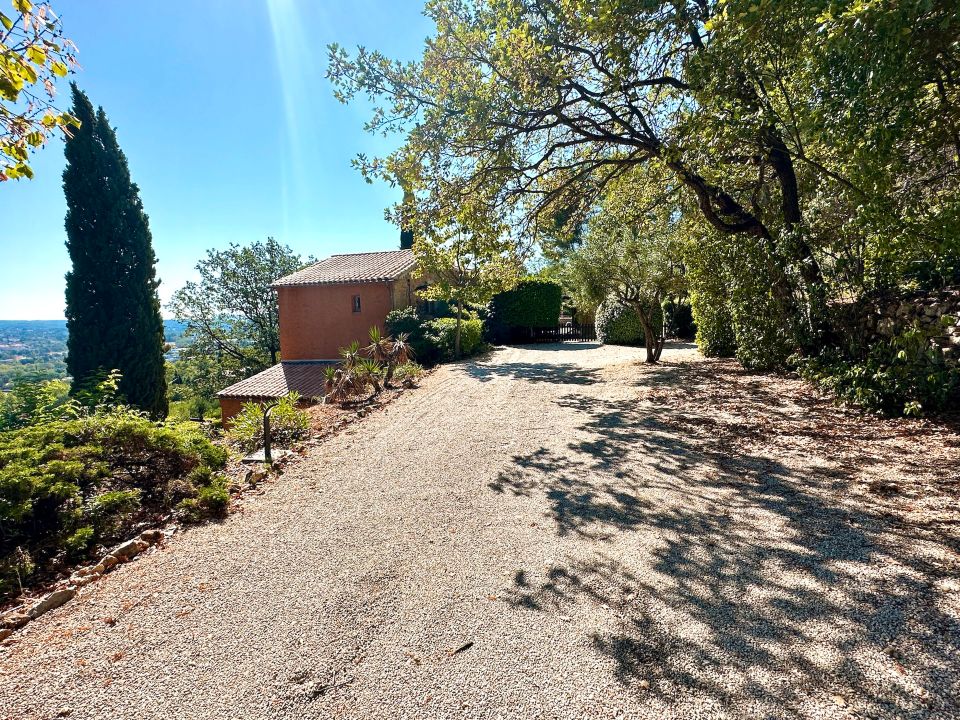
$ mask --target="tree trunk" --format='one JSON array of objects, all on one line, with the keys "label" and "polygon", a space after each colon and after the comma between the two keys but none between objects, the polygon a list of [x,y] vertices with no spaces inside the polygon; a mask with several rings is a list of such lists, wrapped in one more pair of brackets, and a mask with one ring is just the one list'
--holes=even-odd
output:
[{"label": "tree trunk", "polygon": [[648,309],[644,304],[638,302],[634,302],[630,304],[637,313],[643,328],[645,342],[646,356],[645,362],[651,364],[657,363],[662,352],[664,340],[662,332],[659,334],[654,331],[654,324]]}]

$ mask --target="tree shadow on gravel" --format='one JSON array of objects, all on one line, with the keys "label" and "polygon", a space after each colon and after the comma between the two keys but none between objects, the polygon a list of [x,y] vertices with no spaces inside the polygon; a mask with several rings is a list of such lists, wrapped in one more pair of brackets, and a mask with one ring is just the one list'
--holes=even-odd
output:
[{"label": "tree shadow on gravel", "polygon": [[955,589],[958,546],[955,523],[910,523],[903,513],[911,506],[859,488],[852,478],[862,466],[881,465],[907,477],[925,462],[935,477],[948,471],[924,454],[876,446],[876,438],[899,432],[895,424],[852,417],[813,398],[794,397],[722,361],[644,369],[638,400],[611,400],[573,393],[557,400],[582,418],[577,434],[564,445],[514,457],[512,467],[490,483],[490,490],[542,502],[557,534],[589,542],[584,553],[543,570],[520,572],[503,595],[511,604],[534,612],[601,613],[608,623],[585,622],[594,650],[610,660],[615,677],[634,693],[682,706],[698,697],[734,717],[799,718],[819,714],[842,717],[847,710],[875,718],[935,718],[960,715],[957,659],[960,649]]},{"label": "tree shadow on gravel", "polygon": [[583,368],[575,364],[563,363],[535,363],[513,362],[496,364],[472,363],[463,365],[463,370],[473,378],[483,382],[488,382],[499,377],[522,380],[535,383],[548,383],[578,385],[589,385],[600,381],[597,371]]}]

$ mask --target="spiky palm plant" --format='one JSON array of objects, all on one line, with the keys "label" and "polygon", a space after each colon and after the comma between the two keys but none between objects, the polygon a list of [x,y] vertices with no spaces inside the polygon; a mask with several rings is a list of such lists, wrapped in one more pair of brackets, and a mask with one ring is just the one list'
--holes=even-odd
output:
[{"label": "spiky palm plant", "polygon": [[388,336],[384,336],[376,325],[369,329],[369,336],[370,344],[363,349],[364,354],[382,365],[386,365],[389,362],[393,345],[392,339]]},{"label": "spiky palm plant", "polygon": [[388,354],[388,360],[385,364],[386,368],[385,381],[385,385],[389,385],[393,377],[394,372],[397,366],[408,362],[413,356],[412,346],[408,343],[409,337],[409,333],[400,333],[394,338],[390,339],[390,348]]},{"label": "spiky palm plant", "polygon": [[339,353],[342,359],[342,365],[349,367],[355,366],[363,357],[361,347],[357,341],[352,341],[349,346],[339,348]]},{"label": "spiky palm plant", "polygon": [[380,363],[371,358],[362,358],[354,368],[359,377],[363,379],[364,385],[368,384],[372,386],[375,394],[382,392],[382,386],[381,381],[383,374],[383,368]]}]

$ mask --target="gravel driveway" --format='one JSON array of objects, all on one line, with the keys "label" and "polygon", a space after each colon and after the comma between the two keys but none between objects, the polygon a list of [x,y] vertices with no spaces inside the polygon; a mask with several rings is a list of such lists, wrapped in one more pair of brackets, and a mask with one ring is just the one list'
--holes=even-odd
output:
[{"label": "gravel driveway", "polygon": [[705,361],[689,346],[668,347],[658,368],[639,365],[642,350],[571,344],[499,350],[482,360],[440,368],[412,392],[321,445],[226,521],[191,530],[81,591],[75,600],[26,627],[0,648],[0,718],[332,718],[960,718],[960,512],[956,506],[960,437],[945,427],[914,422],[865,419],[814,397],[797,381],[747,374],[730,361]]}]

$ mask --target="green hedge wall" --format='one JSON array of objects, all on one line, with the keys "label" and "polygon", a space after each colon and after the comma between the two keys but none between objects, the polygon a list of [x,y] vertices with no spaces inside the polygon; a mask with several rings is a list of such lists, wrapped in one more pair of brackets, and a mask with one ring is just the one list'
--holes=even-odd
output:
[{"label": "green hedge wall", "polygon": [[511,290],[497,294],[492,300],[490,306],[491,314],[495,315],[498,323],[508,326],[521,327],[552,327],[558,325],[562,299],[562,289],[560,285],[552,281],[532,279],[522,281]]}]

